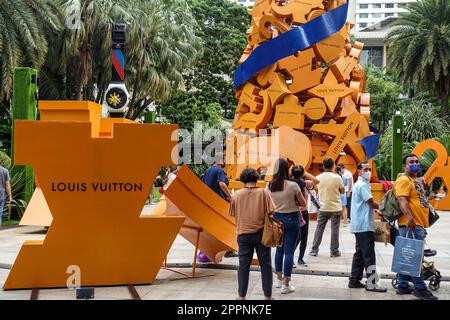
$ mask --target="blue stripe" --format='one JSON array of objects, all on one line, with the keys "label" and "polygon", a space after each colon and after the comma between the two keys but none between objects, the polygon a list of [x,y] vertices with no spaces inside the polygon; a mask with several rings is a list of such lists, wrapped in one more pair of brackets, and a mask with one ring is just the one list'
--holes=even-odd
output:
[{"label": "blue stripe", "polygon": [[292,55],[309,47],[331,36],[339,31],[344,26],[347,17],[348,1],[346,4],[327,12],[305,24],[282,34],[281,35],[258,46],[246,60],[246,61],[237,68],[234,77],[234,89],[237,90],[243,84],[249,80],[260,71],[268,67],[282,59]]},{"label": "blue stripe", "polygon": [[114,52],[116,55],[120,64],[121,64],[122,68],[125,69],[125,58],[121,50],[115,49]]}]

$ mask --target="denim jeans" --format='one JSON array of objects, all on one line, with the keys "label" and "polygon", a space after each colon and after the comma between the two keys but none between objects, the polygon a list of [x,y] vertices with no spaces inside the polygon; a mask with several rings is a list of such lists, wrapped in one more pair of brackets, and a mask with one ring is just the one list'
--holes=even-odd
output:
[{"label": "denim jeans", "polygon": [[[426,290],[426,285],[423,278],[423,274],[419,277],[411,277],[407,275],[399,274],[397,275],[398,281],[398,286],[403,288],[407,288],[409,281],[413,282],[415,290]],[[413,238],[417,240],[423,240],[426,236],[426,232],[424,228],[417,226],[415,231],[409,231],[408,238]],[[400,236],[405,237],[408,232],[407,228],[403,226],[399,228]]]},{"label": "denim jeans", "polygon": [[[300,233],[300,229],[299,212],[294,212],[292,213],[275,213],[274,218],[277,220],[282,222],[284,226],[283,246],[276,249],[275,260],[275,268],[276,272],[283,272],[284,277],[291,277],[294,260],[294,253],[296,246]],[[283,266],[283,257],[284,259],[284,269]]]},{"label": "denim jeans", "polygon": [[271,260],[271,247],[266,247],[261,243],[263,230],[258,232],[249,234],[242,234],[238,236],[237,240],[239,248],[239,257],[238,280],[238,291],[240,297],[245,297],[247,293],[250,268],[254,252],[256,250],[257,255],[261,271],[262,285],[265,297],[272,297],[272,288],[273,278]]}]

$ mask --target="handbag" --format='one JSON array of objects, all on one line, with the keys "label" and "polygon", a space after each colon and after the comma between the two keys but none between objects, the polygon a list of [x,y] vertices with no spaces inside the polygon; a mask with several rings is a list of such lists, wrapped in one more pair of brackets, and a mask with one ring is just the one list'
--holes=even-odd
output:
[{"label": "handbag", "polygon": [[[267,247],[280,247],[283,245],[284,229],[283,223],[275,219],[269,215],[268,211],[265,207],[265,218],[263,231],[261,243]],[[266,201],[263,202],[265,203],[264,208],[266,205]],[[264,190],[261,191],[264,192]]]},{"label": "handbag", "polygon": [[263,233],[261,242],[264,246],[269,247],[282,247],[283,245],[284,228],[283,223],[275,219],[266,212]]},{"label": "handbag", "polygon": [[436,211],[430,206],[429,209],[429,227],[431,227],[440,217]]},{"label": "handbag", "polygon": [[386,244],[391,242],[390,231],[390,226],[388,222],[379,221],[375,221],[375,230],[374,234],[375,238],[375,242],[379,242],[384,243]]},{"label": "handbag", "polygon": [[421,275],[422,266],[424,251],[425,244],[423,240],[418,240],[414,239],[414,233],[413,235],[413,239],[408,238],[409,230],[406,237],[399,236],[396,238],[395,245],[392,267],[391,271],[397,273],[406,275],[414,277],[420,277]]}]

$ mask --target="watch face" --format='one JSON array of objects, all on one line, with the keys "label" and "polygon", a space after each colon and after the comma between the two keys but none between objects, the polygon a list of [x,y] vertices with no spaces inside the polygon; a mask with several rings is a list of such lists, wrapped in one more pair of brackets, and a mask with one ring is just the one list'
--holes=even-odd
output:
[{"label": "watch face", "polygon": [[112,88],[107,92],[106,97],[106,102],[109,107],[113,109],[120,109],[125,106],[126,102],[127,104],[128,97],[124,90],[120,88],[114,87],[116,88]]}]

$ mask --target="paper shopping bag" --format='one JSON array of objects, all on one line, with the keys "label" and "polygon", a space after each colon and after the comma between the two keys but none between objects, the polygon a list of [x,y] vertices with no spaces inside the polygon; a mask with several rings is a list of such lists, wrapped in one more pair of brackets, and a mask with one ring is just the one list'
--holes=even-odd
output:
[{"label": "paper shopping bag", "polygon": [[424,252],[424,247],[425,245],[423,240],[419,240],[411,239],[404,237],[398,236],[396,239],[393,259],[392,268],[392,272],[406,275],[416,277],[420,277]]}]

